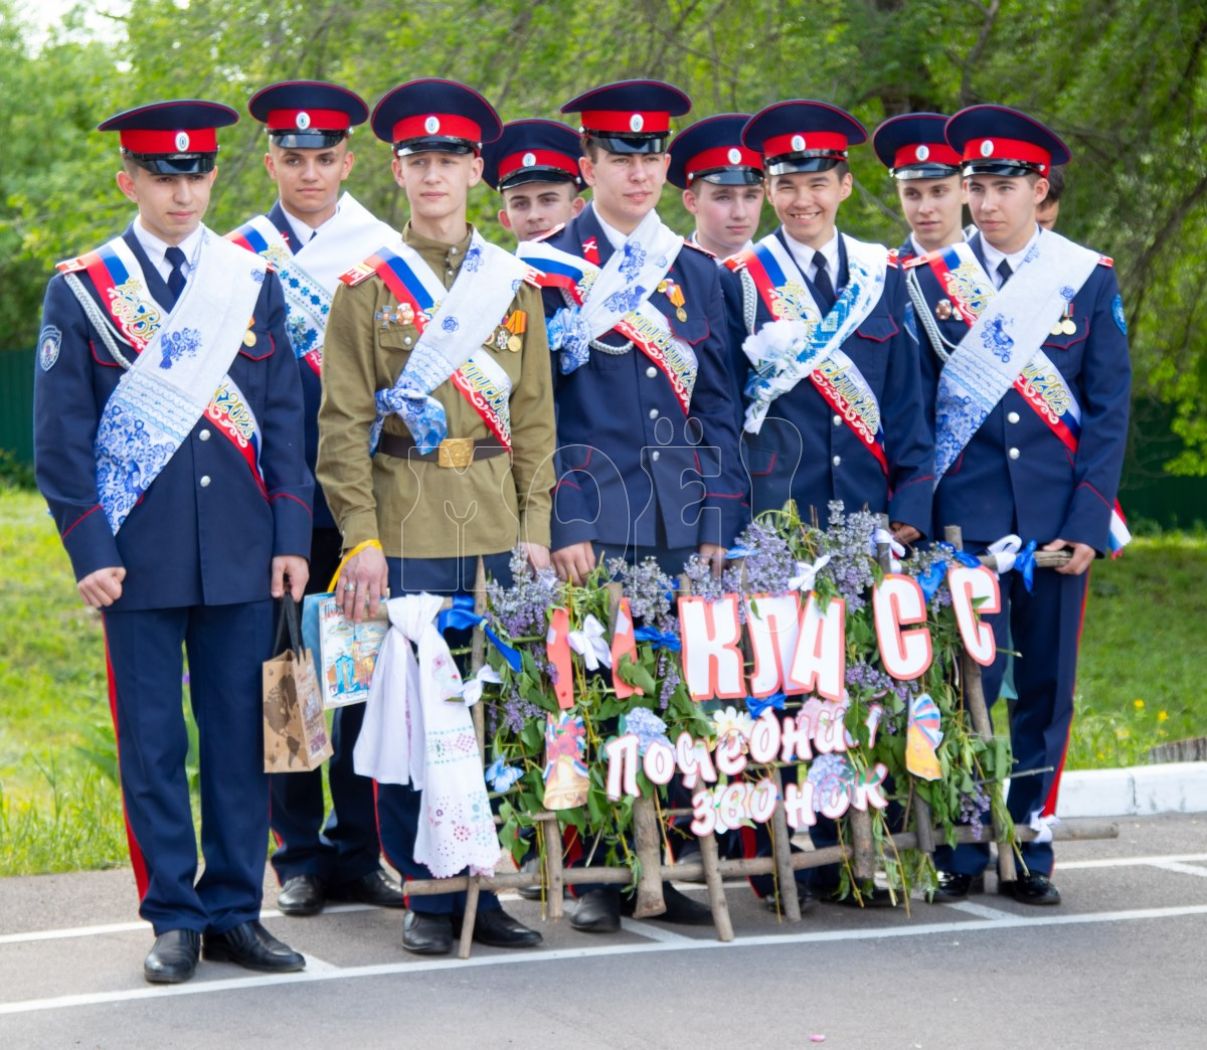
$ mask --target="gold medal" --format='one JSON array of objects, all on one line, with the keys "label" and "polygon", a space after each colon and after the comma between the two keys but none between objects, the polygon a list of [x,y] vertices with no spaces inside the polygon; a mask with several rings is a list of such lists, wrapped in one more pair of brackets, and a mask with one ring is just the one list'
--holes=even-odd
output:
[{"label": "gold medal", "polygon": [[680,306],[676,311],[676,316],[678,320],[682,323],[687,321],[687,314],[685,310]]},{"label": "gold medal", "polygon": [[656,291],[661,294],[666,294],[670,282],[666,279],[662,279],[656,287]]},{"label": "gold medal", "polygon": [[254,332],[249,329],[245,334],[243,338],[243,343],[247,348],[251,348],[255,346],[257,341],[257,338]]},{"label": "gold medal", "polygon": [[1074,335],[1076,332],[1076,324],[1071,317],[1066,317],[1061,323],[1061,334],[1068,336]]},{"label": "gold medal", "polygon": [[506,345],[507,350],[513,353],[517,353],[522,349],[523,341],[520,335],[514,334],[508,338]]}]

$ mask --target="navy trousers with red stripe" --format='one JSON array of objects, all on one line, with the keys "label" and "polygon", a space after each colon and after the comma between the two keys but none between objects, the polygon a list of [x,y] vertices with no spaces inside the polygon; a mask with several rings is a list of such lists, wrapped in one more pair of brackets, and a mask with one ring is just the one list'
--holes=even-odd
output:
[{"label": "navy trousers with red stripe", "polygon": [[[268,780],[263,771],[261,668],[273,645],[273,602],[121,612],[105,611],[104,619],[122,791],[132,856],[141,896],[140,914],[159,933],[180,928],[217,934],[259,917],[268,830]],[[198,727],[204,871],[197,880],[198,858],[186,767],[188,744],[182,697],[183,648],[188,655],[192,709]]]},{"label": "navy trousers with red stripe", "polygon": [[[430,869],[414,860],[414,847],[417,835],[422,794],[409,785],[376,784],[376,801],[382,848],[388,860],[406,879],[431,879]],[[424,592],[448,595],[472,592],[476,574],[476,557],[459,558],[387,558],[390,594],[396,596]],[[410,896],[407,903],[411,911],[426,914],[463,914],[465,906],[465,892]],[[484,556],[487,574],[506,586],[511,584],[510,553]],[[501,907],[495,893],[484,891],[479,896],[479,911],[493,910]],[[450,632],[445,637],[453,648],[466,644],[468,632]]]},{"label": "navy trousers with red stripe", "polygon": [[[1007,801],[1009,811],[1017,826],[1027,825],[1036,814],[1053,814],[1072,721],[1077,658],[1088,576],[1063,575],[1047,569],[1035,571],[1033,590],[1028,594],[1020,574],[1011,571],[1001,578],[1002,611],[984,617],[993,627],[999,648],[1007,646],[1007,623],[1018,655],[1014,662],[1014,684],[1018,695],[1009,722],[1014,765]],[[934,859],[938,870],[968,875],[978,875],[989,862],[988,842],[937,848]],[[1029,872],[1051,875],[1054,859],[1052,844],[1023,843],[1022,858]],[[990,704],[999,694],[1008,656],[1000,651],[993,665],[983,671],[985,695]],[[969,549],[980,549],[984,544],[969,544]]]}]

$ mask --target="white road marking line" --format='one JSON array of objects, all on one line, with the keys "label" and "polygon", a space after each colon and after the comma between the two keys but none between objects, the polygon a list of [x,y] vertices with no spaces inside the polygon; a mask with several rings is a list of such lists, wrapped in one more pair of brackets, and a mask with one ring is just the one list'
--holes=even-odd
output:
[{"label": "white road marking line", "polygon": [[1207,867],[1201,867],[1190,864],[1173,861],[1166,862],[1153,862],[1150,866],[1163,870],[1202,877],[1207,877]]},{"label": "white road marking line", "polygon": [[649,923],[627,917],[621,917],[621,929],[652,941],[663,943],[672,943],[693,940],[691,938],[668,929]]},{"label": "white road marking line", "polygon": [[1001,921],[1016,918],[1013,913],[994,908],[971,901],[947,902],[944,906],[948,908],[985,919],[996,921]]},{"label": "white road marking line", "polygon": [[[93,925],[0,935],[0,945],[91,936],[140,931],[151,932],[150,924],[141,920],[129,922]],[[354,903],[333,904],[324,908],[323,914],[338,914],[377,910],[373,905]],[[283,918],[283,913],[275,909],[266,909],[261,912],[260,919]]]},{"label": "white road marking line", "polygon": [[710,938],[573,948],[529,953],[507,953],[474,956],[469,959],[421,960],[351,967],[334,970],[201,981],[171,986],[144,986],[139,988],[0,1003],[0,1016],[118,1002],[256,988],[286,984],[358,979],[442,970],[452,973],[463,969],[503,965],[518,966],[587,958],[652,954],[660,952],[729,950],[808,943],[904,938],[992,930],[1092,924],[1207,915],[1206,905],[1077,914],[976,920],[957,923],[945,922],[867,930],[852,929],[752,936],[725,943]]},{"label": "white road marking line", "polygon": [[1093,860],[1071,861],[1058,860],[1056,866],[1056,874],[1068,870],[1073,870],[1150,865],[1154,863],[1195,861],[1207,861],[1207,853],[1189,854],[1155,855],[1134,857],[1106,858]]}]

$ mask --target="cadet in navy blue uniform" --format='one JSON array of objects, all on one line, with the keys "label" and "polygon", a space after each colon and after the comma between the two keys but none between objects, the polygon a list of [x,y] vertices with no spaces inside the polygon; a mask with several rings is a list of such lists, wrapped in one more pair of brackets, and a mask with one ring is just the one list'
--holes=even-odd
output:
[{"label": "cadet in navy blue uniform", "polygon": [[[583,141],[582,174],[594,191],[593,203],[567,226],[544,241],[520,244],[519,255],[544,272],[546,317],[554,356],[560,472],[552,527],[554,564],[562,578],[579,582],[604,556],[654,557],[668,573],[681,573],[685,561],[697,552],[720,568],[725,551],[746,519],[748,506],[739,464],[718,269],[709,255],[688,245],[661,223],[655,210],[666,179],[670,117],[688,112],[691,100],[675,87],[655,81],[627,81],[594,89],[563,105],[562,112],[579,112]],[[620,895],[614,888],[582,887],[572,926],[583,931],[610,932],[619,928]],[[708,922],[706,909],[666,886],[667,920]]]},{"label": "cadet in navy blue uniform", "polygon": [[[251,115],[266,125],[269,142],[264,164],[280,195],[269,213],[255,218],[230,235],[234,242],[267,258],[277,268],[285,293],[288,325],[295,354],[299,358],[306,409],[306,454],[313,471],[317,452],[323,340],[332,297],[340,275],[397,234],[341,188],[356,161],[350,147],[351,129],[367,120],[368,108],[360,97],[339,85],[312,81],[288,81],[265,86],[248,101]],[[402,890],[382,871],[371,780],[354,774],[351,752],[364,714],[364,705],[350,705],[334,712],[333,754],[327,766],[333,808],[325,825],[322,770],[270,775],[272,831],[279,845],[271,860],[282,885],[276,904],[287,915],[310,915],[320,911],[326,898],[359,901],[389,907],[403,907]],[[323,593],[338,565],[342,539],[320,489],[316,486],[308,593]]]},{"label": "cadet in navy blue uniform", "polygon": [[[750,115],[731,113],[705,118],[684,129],[670,143],[668,181],[681,189],[684,207],[695,217],[695,228],[688,240],[712,254],[720,265],[726,259],[752,246],[752,238],[757,231],[766,193],[762,155],[741,145],[741,133]],[[736,427],[741,432],[744,416],[741,393],[748,369],[744,357],[736,347],[730,347],[731,385]]]},{"label": "cadet in navy blue uniform", "polygon": [[[782,226],[748,250],[728,260],[725,288],[733,345],[751,371],[745,390],[744,451],[751,477],[754,512],[780,508],[792,498],[804,518],[828,525],[830,501],[840,500],[848,512],[864,508],[888,515],[895,540],[910,544],[930,530],[932,444],[923,402],[917,344],[906,336],[903,325],[904,287],[894,259],[884,246],[865,243],[839,232],[836,222],[839,206],[851,193],[852,179],[847,166],[848,146],[867,140],[863,126],[846,112],[823,102],[789,101],[770,105],[750,119],[742,134],[744,145],[763,153],[771,201]],[[800,873],[797,882],[802,907],[812,904],[812,889],[834,898],[839,883],[836,865]],[[822,819],[809,832],[818,848],[837,842],[834,822]],[[869,886],[859,896],[864,903],[885,904],[885,894]],[[769,833],[761,826],[754,834],[760,855],[770,853]],[[770,897],[771,879],[754,879],[755,892]]]},{"label": "cadet in navy blue uniform", "polygon": [[500,193],[504,204],[498,213],[499,223],[522,241],[541,238],[567,223],[582,211],[586,201],[578,194],[583,185],[578,163],[581,152],[580,136],[562,122],[539,119],[524,119],[505,123],[499,140],[483,146],[483,180]]},{"label": "cadet in navy blue uniform", "polygon": [[[896,538],[906,544],[930,532],[931,439],[923,410],[917,351],[901,328],[905,299],[901,274],[885,249],[841,234],[836,225],[838,207],[851,193],[852,179],[847,166],[847,146],[867,140],[863,126],[846,112],[822,102],[790,101],[771,105],[750,119],[743,132],[744,144],[764,154],[771,201],[782,226],[750,249],[725,263],[735,276],[724,282],[733,349],[750,361],[751,344],[759,344],[758,374],[747,388],[744,444],[755,512],[781,507],[791,497],[807,521],[813,514],[825,528],[830,500],[841,500],[849,512],[863,507],[889,515]],[[792,368],[775,321],[804,321],[824,365],[810,370]],[[844,319],[831,340],[817,321],[836,310]]]},{"label": "cadet in navy blue uniform", "polygon": [[[1073,711],[1073,688],[1088,569],[1093,559],[1129,539],[1115,501],[1127,431],[1130,377],[1126,324],[1112,261],[1036,225],[1036,206],[1044,199],[1050,165],[1067,163],[1070,151],[1052,131],[1023,113],[1000,106],[978,105],[955,114],[945,128],[948,142],[961,156],[970,209],[979,231],[970,240],[910,262],[906,278],[930,352],[923,359],[935,381],[936,529],[958,524],[968,548],[978,550],[1010,533],[1049,550],[1069,550],[1072,559],[1060,569],[1035,571],[1031,589],[1018,571],[1001,577],[1002,612],[988,617],[1002,646],[1008,624],[1013,633],[1015,686],[1018,694],[1010,722],[1016,775],[1011,781],[1007,807],[1016,823],[1043,830],[1053,812]],[[1050,880],[1054,857],[1049,839],[1022,844],[1023,873],[1000,891],[1028,904],[1057,904],[1061,897]],[[973,844],[935,853],[941,876],[940,900],[960,899],[980,886],[989,846]],[[997,697],[1006,655],[1002,653],[985,675],[985,696]]]},{"label": "cadet in navy blue uniform", "polygon": [[902,210],[911,232],[897,253],[899,263],[963,239],[963,194],[959,155],[945,142],[946,115],[932,113],[909,113],[890,118],[877,127],[872,136],[873,148],[894,179]]},{"label": "cadet in navy blue uniform", "polygon": [[[267,266],[202,226],[215,173],[216,129],[238,120],[233,109],[204,101],[173,101],[127,110],[99,126],[120,132],[122,166],[117,183],[139,212],[125,232],[88,255],[61,264],[46,293],[35,387],[36,474],[69,555],[83,600],[103,613],[122,790],[142,916],[157,934],[143,971],[151,982],[180,982],[192,976],[200,955],[270,972],[301,969],[305,961],[259,924],[268,811],[261,733],[261,663],[272,654],[273,598],[289,592],[299,600],[306,585],[313,483],[304,459],[302,395],[279,282]],[[188,653],[191,701],[199,732],[205,871],[200,880],[185,761],[188,743],[182,708],[182,646]]]}]

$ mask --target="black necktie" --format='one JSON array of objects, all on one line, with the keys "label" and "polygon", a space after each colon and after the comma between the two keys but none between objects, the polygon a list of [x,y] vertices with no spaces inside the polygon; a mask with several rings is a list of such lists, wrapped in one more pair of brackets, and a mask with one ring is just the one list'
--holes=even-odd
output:
[{"label": "black necktie", "polygon": [[832,282],[827,269],[827,261],[822,252],[818,251],[814,254],[813,261],[816,271],[813,281],[818,300],[817,304],[823,313],[828,313],[835,303],[835,294]]},{"label": "black necktie", "polygon": [[999,288],[1005,285],[1012,275],[1013,271],[1007,259],[1003,258],[997,269],[1000,280]]},{"label": "black necktie", "polygon": [[171,270],[168,276],[167,285],[174,298],[178,298],[186,283],[183,267],[186,261],[186,256],[182,249],[176,246],[166,248],[165,258],[171,265]]}]

